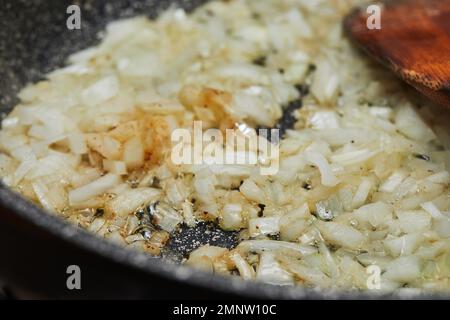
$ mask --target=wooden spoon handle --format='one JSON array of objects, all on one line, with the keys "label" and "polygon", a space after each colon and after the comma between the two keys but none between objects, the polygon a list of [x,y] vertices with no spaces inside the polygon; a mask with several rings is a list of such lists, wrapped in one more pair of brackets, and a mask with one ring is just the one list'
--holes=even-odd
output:
[{"label": "wooden spoon handle", "polygon": [[440,104],[450,108],[450,0],[400,0],[396,1],[386,1],[382,4],[381,21],[381,30],[367,28],[368,15],[365,8],[358,9],[351,13],[344,21],[344,28],[351,38],[365,49],[374,57],[390,68],[405,80],[431,99]]}]

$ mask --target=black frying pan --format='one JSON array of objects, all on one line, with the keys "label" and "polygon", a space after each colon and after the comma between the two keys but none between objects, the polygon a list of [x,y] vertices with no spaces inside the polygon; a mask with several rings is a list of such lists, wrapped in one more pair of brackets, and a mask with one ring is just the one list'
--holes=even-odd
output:
[{"label": "black frying pan", "polygon": [[[241,281],[230,277],[224,278],[189,269],[175,263],[201,243],[231,247],[235,245],[235,234],[221,231],[210,225],[201,224],[195,229],[183,228],[173,235],[163,254],[165,259],[156,258],[119,247],[66,223],[60,219],[45,213],[40,209],[0,184],[0,284],[8,296],[15,298],[238,298],[250,297],[254,298],[303,299],[328,298],[373,298],[370,296],[356,293],[326,292],[321,293],[300,288],[284,288]],[[205,1],[199,0],[183,0],[163,1],[153,0],[79,1],[57,0],[0,0],[0,105],[2,114],[8,113],[17,102],[16,94],[26,83],[37,81],[47,72],[63,65],[68,55],[98,42],[97,33],[105,27],[106,23],[115,19],[139,14],[154,17],[162,10],[175,3],[189,11]],[[80,4],[82,15],[82,30],[69,31],[66,27],[66,8],[71,4]],[[82,273],[82,290],[68,290],[66,284],[68,265],[79,265]],[[289,107],[279,125],[283,131],[293,123],[290,112],[301,105],[298,101]],[[395,298],[398,296],[390,295],[382,298]]]}]

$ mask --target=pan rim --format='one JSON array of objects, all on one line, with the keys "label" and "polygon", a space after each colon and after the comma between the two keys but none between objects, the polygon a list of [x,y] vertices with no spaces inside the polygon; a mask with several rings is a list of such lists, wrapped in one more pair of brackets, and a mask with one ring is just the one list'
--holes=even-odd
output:
[{"label": "pan rim", "polygon": [[312,300],[319,299],[335,300],[339,299],[348,300],[368,300],[381,299],[385,300],[408,299],[450,299],[450,295],[446,293],[422,293],[412,297],[399,293],[391,293],[373,294],[366,292],[353,292],[333,290],[327,291],[310,289],[299,286],[283,287],[248,281],[235,277],[228,277],[206,273],[186,266],[166,262],[162,259],[117,245],[83,229],[78,228],[58,217],[48,213],[9,188],[0,181],[0,204],[6,209],[24,219],[38,228],[64,240],[72,245],[98,255],[117,264],[169,280],[173,280],[179,283],[183,283],[209,290],[214,290],[221,293],[250,298],[288,300],[299,300],[303,299]]}]

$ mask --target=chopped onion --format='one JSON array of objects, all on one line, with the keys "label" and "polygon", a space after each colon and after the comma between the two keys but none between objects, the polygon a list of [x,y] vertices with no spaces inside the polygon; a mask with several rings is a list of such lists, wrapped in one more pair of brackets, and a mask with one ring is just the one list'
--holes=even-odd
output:
[{"label": "chopped onion", "polygon": [[240,275],[243,279],[248,280],[253,279],[255,276],[255,271],[240,254],[236,252],[235,252],[230,255],[230,258],[234,263],[239,272]]},{"label": "chopped onion", "polygon": [[364,162],[375,156],[378,152],[376,151],[371,151],[367,149],[363,149],[361,150],[351,151],[346,153],[340,154],[335,155],[331,156],[331,162],[346,166],[352,165]]},{"label": "chopped onion", "polygon": [[131,170],[139,167],[143,165],[144,161],[144,148],[141,140],[139,137],[135,137],[127,141],[124,145],[123,158],[128,170],[129,169]]},{"label": "chopped onion", "polygon": [[386,192],[391,193],[395,191],[400,185],[408,175],[404,170],[397,170],[390,176],[388,178],[381,186],[379,189],[382,192]]},{"label": "chopped onion", "polygon": [[408,233],[414,233],[421,232],[429,228],[431,224],[431,216],[427,213],[418,209],[417,211],[397,211],[396,214],[398,218],[397,225],[403,232]]},{"label": "chopped onion", "polygon": [[118,93],[119,89],[119,81],[116,76],[108,76],[100,80],[99,80],[83,91],[81,95],[83,101],[86,105],[93,106],[97,105],[110,99]]},{"label": "chopped onion", "polygon": [[352,205],[355,208],[359,207],[365,203],[370,192],[373,187],[374,183],[371,179],[364,179],[359,186],[353,198]]},{"label": "chopped onion", "polygon": [[280,219],[278,224],[280,232],[280,239],[284,241],[297,241],[301,237],[303,233],[309,225],[307,219],[311,217],[308,206],[306,203],[304,205],[297,209],[291,211],[283,215]]},{"label": "chopped onion", "polygon": [[69,134],[68,136],[69,146],[73,154],[83,154],[87,153],[88,149],[87,148],[86,142],[82,133],[74,132],[76,133]]},{"label": "chopped onion", "polygon": [[433,222],[433,230],[435,230],[440,237],[445,238],[450,238],[450,218],[446,217],[442,217],[442,218],[435,219]]},{"label": "chopped onion", "polygon": [[161,227],[164,231],[170,232],[174,231],[179,224],[182,223],[183,219],[181,215],[173,208],[169,204],[162,202],[157,202],[149,206],[150,213],[154,220],[157,225]]},{"label": "chopped onion", "polygon": [[421,204],[421,208],[430,214],[434,219],[438,219],[446,217],[441,213],[441,212],[436,206],[433,202],[426,202]]},{"label": "chopped onion", "polygon": [[112,173],[118,175],[126,175],[127,173],[127,167],[125,163],[126,162],[110,160],[104,159],[103,162],[103,168],[110,173]]},{"label": "chopped onion", "polygon": [[287,270],[291,272],[297,277],[311,285],[320,286],[326,288],[332,284],[331,279],[320,270],[316,268],[311,268],[306,266],[301,262],[295,259],[295,260],[287,256],[281,256],[279,257],[281,265],[286,267]]},{"label": "chopped onion", "polygon": [[437,173],[426,178],[426,180],[436,183],[442,184],[446,184],[450,182],[450,175],[448,171],[444,171]]},{"label": "chopped onion", "polygon": [[121,182],[121,178],[119,176],[112,174],[108,174],[88,184],[73,190],[69,191],[69,200],[70,204],[75,204],[89,200],[89,199],[102,194],[113,187],[117,185]]},{"label": "chopped onion", "polygon": [[317,225],[324,238],[331,243],[350,249],[355,250],[360,249],[360,248],[365,240],[364,236],[361,232],[350,226],[345,225],[340,223],[332,222],[328,222],[318,221]]},{"label": "chopped onion", "polygon": [[313,82],[311,90],[314,95],[320,102],[325,103],[329,103],[333,102],[337,95],[339,88],[340,80],[338,75],[333,69],[330,63],[326,61],[320,63],[315,76]]},{"label": "chopped onion", "polygon": [[240,187],[240,192],[247,198],[258,203],[265,203],[264,194],[262,191],[256,184],[256,183],[249,179],[246,179]]},{"label": "chopped onion", "polygon": [[223,207],[222,212],[222,218],[220,223],[222,228],[226,230],[233,230],[240,229],[243,220],[242,213],[242,206],[239,204],[227,204]]},{"label": "chopped onion", "polygon": [[195,227],[196,223],[196,221],[193,212],[193,206],[190,202],[186,201],[182,204],[183,217],[186,224],[187,225],[190,227]]},{"label": "chopped onion", "polygon": [[409,234],[401,237],[395,238],[396,237],[388,238],[384,241],[384,244],[387,249],[394,257],[401,256],[407,256],[413,254],[420,244],[423,239],[423,236],[419,234]]},{"label": "chopped onion", "polygon": [[262,235],[271,235],[278,234],[280,230],[279,226],[279,222],[280,218],[278,217],[269,217],[265,218],[254,218],[249,220],[248,229],[251,237],[256,237]]},{"label": "chopped onion", "polygon": [[271,253],[265,252],[261,254],[256,275],[256,280],[269,284],[281,286],[292,285],[293,283],[293,278],[291,274],[282,268],[278,262],[276,261],[275,256]]},{"label": "chopped onion", "polygon": [[413,281],[420,277],[421,270],[420,263],[420,258],[413,256],[407,256],[403,257],[400,257],[396,259],[389,263],[386,267],[386,272],[382,276],[382,278],[392,281],[403,283]]},{"label": "chopped onion", "polygon": [[307,161],[308,161],[319,168],[321,175],[322,179],[322,183],[323,185],[332,187],[337,185],[340,181],[339,180],[334,174],[332,169],[325,157],[319,153],[313,152],[309,152],[305,154]]},{"label": "chopped onion", "polygon": [[369,223],[373,227],[377,228],[381,226],[387,226],[393,219],[393,210],[391,206],[383,202],[375,202],[377,203],[368,204],[359,208],[359,209],[354,212],[354,215],[358,221],[365,223]]},{"label": "chopped onion", "polygon": [[395,122],[397,127],[403,134],[412,139],[419,141],[428,142],[436,138],[435,134],[433,132],[426,124],[417,113],[412,106],[408,105],[403,105],[398,111],[395,118]]},{"label": "chopped onion", "polygon": [[111,200],[106,203],[106,210],[113,213],[118,216],[125,217],[132,213],[137,209],[143,205],[155,201],[161,194],[160,190],[155,189],[151,188],[136,188],[121,192],[118,196]]},{"label": "chopped onion", "polygon": [[54,211],[54,207],[51,203],[51,201],[48,196],[49,191],[45,185],[38,181],[37,181],[32,184],[34,192],[39,200],[40,204],[46,209],[50,211]]},{"label": "chopped onion", "polygon": [[340,127],[338,117],[336,113],[332,111],[320,111],[322,112],[317,112],[311,117],[310,121],[313,128],[316,129],[322,130],[327,129],[336,129]]}]

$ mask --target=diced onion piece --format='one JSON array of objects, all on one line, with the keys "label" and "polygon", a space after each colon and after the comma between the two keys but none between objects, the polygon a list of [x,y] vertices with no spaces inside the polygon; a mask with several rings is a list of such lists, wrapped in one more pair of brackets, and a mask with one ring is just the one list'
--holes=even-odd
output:
[{"label": "diced onion piece", "polygon": [[99,153],[104,157],[111,160],[116,160],[120,159],[121,155],[121,143],[115,139],[107,135],[97,134],[86,134],[86,138],[88,146],[94,150]]},{"label": "diced onion piece", "polygon": [[368,204],[360,208],[353,213],[358,221],[366,223],[370,223],[371,226],[376,228],[383,225],[388,225],[390,221],[392,221],[393,217],[392,215],[393,211],[392,207],[383,202],[375,202],[377,203]]},{"label": "diced onion piece", "polygon": [[215,198],[215,186],[217,182],[216,176],[207,171],[203,171],[195,175],[194,182],[194,188],[197,195],[198,200],[210,206],[215,208],[217,211],[217,204]]},{"label": "diced onion piece", "polygon": [[17,117],[11,117],[11,116],[6,118],[1,121],[1,125],[2,129],[10,129],[16,127],[19,123],[19,118]]},{"label": "diced onion piece", "polygon": [[125,240],[121,235],[119,231],[113,231],[113,232],[106,234],[105,237],[107,239],[118,245],[126,245],[126,241]]},{"label": "diced onion piece", "polygon": [[242,256],[237,252],[233,252],[230,256],[230,258],[234,263],[239,272],[239,274],[243,279],[248,280],[253,279],[255,276],[255,272],[254,270]]},{"label": "diced onion piece", "polygon": [[193,206],[190,202],[186,201],[182,204],[183,217],[186,224],[187,225],[190,227],[195,227],[196,223],[196,221],[193,212]]},{"label": "diced onion piece", "polygon": [[234,230],[239,229],[243,220],[241,213],[242,213],[242,206],[239,204],[226,204],[223,209],[222,212],[221,227],[225,229],[226,230]]},{"label": "diced onion piece", "polygon": [[213,259],[217,258],[223,255],[229,251],[225,248],[219,247],[217,246],[205,245],[196,249],[190,253],[189,258],[206,256],[207,257]]},{"label": "diced onion piece", "polygon": [[337,129],[340,127],[339,123],[339,119],[336,113],[337,112],[329,111],[321,111],[314,113],[310,120],[312,127],[315,129],[323,130],[328,129]]},{"label": "diced onion piece", "polygon": [[400,211],[396,212],[398,219],[398,225],[403,232],[408,233],[415,233],[424,231],[430,228],[431,222],[431,216],[427,212],[420,210],[414,211]]},{"label": "diced onion piece", "polygon": [[100,195],[104,193],[109,189],[117,185],[121,182],[121,178],[119,176],[112,174],[108,174],[88,184],[78,188],[74,189],[69,192],[69,200],[70,204],[76,204],[90,199],[96,196]]},{"label": "diced onion piece", "polygon": [[240,243],[237,248],[246,252],[257,252],[259,253],[267,251],[286,250],[292,251],[297,253],[302,256],[306,256],[312,254],[317,253],[317,249],[313,247],[296,243],[282,241],[268,240],[247,240]]},{"label": "diced onion piece", "polygon": [[256,275],[256,279],[262,282],[274,285],[284,286],[293,284],[293,278],[291,274],[282,268],[275,258],[274,254],[266,252],[261,254]]},{"label": "diced onion piece", "polygon": [[331,161],[334,163],[339,164],[343,166],[347,166],[356,164],[367,161],[368,160],[373,157],[379,152],[375,151],[372,151],[367,149],[363,149],[361,150],[357,150],[331,156]]},{"label": "diced onion piece", "polygon": [[321,174],[321,181],[324,186],[328,186],[332,187],[337,185],[340,181],[339,180],[334,174],[332,169],[325,157],[321,154],[316,152],[307,152],[305,154],[307,161],[318,167]]},{"label": "diced onion piece", "polygon": [[322,61],[319,65],[314,77],[312,85],[311,90],[313,94],[320,102],[325,103],[329,103],[334,101],[336,97],[339,90],[340,79],[338,75],[332,67],[330,63],[326,61]]},{"label": "diced onion piece", "polygon": [[32,185],[35,193],[41,205],[46,209],[50,211],[52,211],[55,209],[50,200],[48,194],[49,191],[45,185],[39,181],[35,181]]},{"label": "diced onion piece", "polygon": [[443,218],[435,219],[433,222],[433,230],[435,230],[440,237],[446,238],[450,238],[450,218],[446,217],[441,217]]},{"label": "diced onion piece", "polygon": [[299,208],[289,212],[282,216],[279,221],[280,239],[284,241],[297,241],[302,235],[305,230],[309,224],[306,219],[311,217],[308,206],[305,202],[305,204]]},{"label": "diced onion piece", "polygon": [[291,272],[297,277],[305,281],[309,284],[324,287],[329,287],[331,283],[331,279],[320,270],[317,268],[310,268],[304,265],[297,260],[295,260],[287,256],[281,256],[279,257],[281,265],[286,267],[287,270]]},{"label": "diced onion piece", "polygon": [[371,106],[369,110],[369,113],[374,116],[387,120],[389,120],[391,117],[393,112],[392,108],[387,107]]},{"label": "diced onion piece", "polygon": [[320,241],[319,246],[319,252],[321,255],[325,264],[327,271],[331,278],[335,278],[338,276],[339,270],[338,272],[338,267],[335,260],[332,255],[328,247],[324,242],[325,241]]},{"label": "diced onion piece", "polygon": [[21,162],[14,173],[13,185],[17,184],[30,172],[32,172],[32,169],[36,167],[37,163],[36,161],[32,160],[30,161],[25,161]]},{"label": "diced onion piece", "polygon": [[113,97],[118,93],[119,89],[119,81],[116,76],[108,76],[96,82],[82,92],[81,96],[84,103],[89,106],[94,106],[101,103],[106,101]]},{"label": "diced onion piece", "polygon": [[107,202],[105,207],[106,211],[111,212],[118,216],[125,217],[143,205],[151,202],[157,200],[161,193],[158,189],[148,188],[138,188],[134,189],[131,189],[123,192],[113,199]]},{"label": "diced onion piece", "polygon": [[249,232],[251,237],[256,237],[260,235],[273,235],[278,233],[279,231],[279,222],[280,218],[278,217],[267,217],[265,218],[254,218],[249,220],[249,224],[248,226]]},{"label": "diced onion piece", "polygon": [[433,202],[426,202],[421,204],[421,208],[427,212],[435,219],[445,218],[444,217],[444,216],[441,212],[436,206]]},{"label": "diced onion piece", "polygon": [[441,184],[446,184],[450,182],[450,175],[448,171],[444,171],[437,173],[427,177],[426,180],[436,183]]},{"label": "diced onion piece", "polygon": [[375,254],[363,253],[355,257],[362,265],[367,266],[371,265],[375,265],[379,266],[382,270],[385,270],[386,265],[392,260],[390,257],[386,256],[382,256]]},{"label": "diced onion piece", "polygon": [[206,256],[198,256],[193,257],[190,257],[185,263],[186,265],[204,272],[213,273],[214,271],[213,261],[208,257]]},{"label": "diced onion piece", "polygon": [[335,244],[349,249],[356,250],[360,248],[365,240],[364,236],[361,232],[350,226],[345,225],[340,223],[332,222],[326,222],[318,221],[317,224],[321,233],[326,240],[333,244]]},{"label": "diced onion piece", "polygon": [[22,146],[15,149],[11,151],[11,155],[16,159],[19,161],[23,162],[26,161],[35,161],[36,159],[36,157],[31,147],[27,145],[26,146]]},{"label": "diced onion piece", "polygon": [[409,138],[415,140],[424,142],[428,142],[436,138],[434,133],[427,125],[417,113],[412,106],[408,105],[403,105],[398,111],[396,115],[395,120],[396,125],[400,132]]},{"label": "diced onion piece", "polygon": [[150,206],[153,208],[151,213],[154,219],[155,223],[159,226],[164,230],[168,232],[174,231],[179,224],[182,223],[183,219],[181,215],[174,209],[168,204],[163,202],[158,202]]},{"label": "diced onion piece", "polygon": [[228,252],[228,250],[224,248],[209,245],[205,245],[198,248],[190,253],[189,258],[186,262],[187,265],[200,269],[207,272],[213,272],[214,268],[213,263],[215,259],[219,258]]},{"label": "diced onion piece", "polygon": [[240,192],[248,199],[254,201],[258,203],[263,203],[265,202],[264,195],[263,191],[256,185],[256,183],[249,179],[246,179],[240,187]]},{"label": "diced onion piece", "polygon": [[388,238],[383,242],[388,251],[395,257],[400,256],[410,255],[414,253],[414,252],[418,247],[423,239],[423,237],[419,234],[409,234],[401,237],[395,238]]},{"label": "diced onion piece", "polygon": [[168,185],[168,186],[165,191],[166,191],[167,201],[175,205],[176,204],[181,204],[189,195],[189,191],[187,187],[182,181],[178,180]]},{"label": "diced onion piece", "polygon": [[123,175],[127,174],[127,168],[125,162],[119,161],[110,160],[104,159],[103,162],[103,168],[110,173],[112,173],[118,175]]},{"label": "diced onion piece", "polygon": [[[352,283],[354,287],[363,288],[367,288],[368,281],[368,276],[367,269],[365,268],[353,258],[346,255],[339,259],[339,273],[337,277],[338,278],[343,279],[341,278],[347,279]],[[341,277],[344,272],[345,276]]]},{"label": "diced onion piece", "polygon": [[238,92],[234,94],[233,99],[232,106],[234,110],[237,110],[241,113],[243,113],[243,117],[260,124],[266,126],[273,126],[275,119],[272,111],[269,105],[259,96],[253,95],[243,92]]},{"label": "diced onion piece", "polygon": [[264,70],[254,65],[248,63],[236,62],[236,63],[227,64],[227,65],[218,67],[213,71],[217,76],[225,78],[232,78],[230,79],[236,78],[258,84],[259,83],[266,83],[269,81],[268,76],[264,74]]},{"label": "diced onion piece", "polygon": [[402,183],[407,176],[408,175],[405,171],[401,170],[397,170],[399,171],[396,171],[390,176],[388,178],[381,186],[379,190],[383,192],[391,193],[395,191],[398,186]]},{"label": "diced onion piece", "polygon": [[373,186],[373,181],[370,179],[363,179],[363,180],[359,186],[355,194],[352,202],[352,206],[355,208],[359,207],[365,203],[368,196]]},{"label": "diced onion piece", "polygon": [[77,154],[84,154],[88,151],[86,142],[84,137],[82,133],[76,132],[73,133],[68,135],[68,140],[70,149],[72,153]]},{"label": "diced onion piece", "polygon": [[383,274],[382,278],[389,280],[402,283],[406,283],[415,280],[420,277],[421,270],[420,263],[420,259],[415,256],[407,256],[403,257],[400,257],[394,260],[387,265],[387,271]]}]

